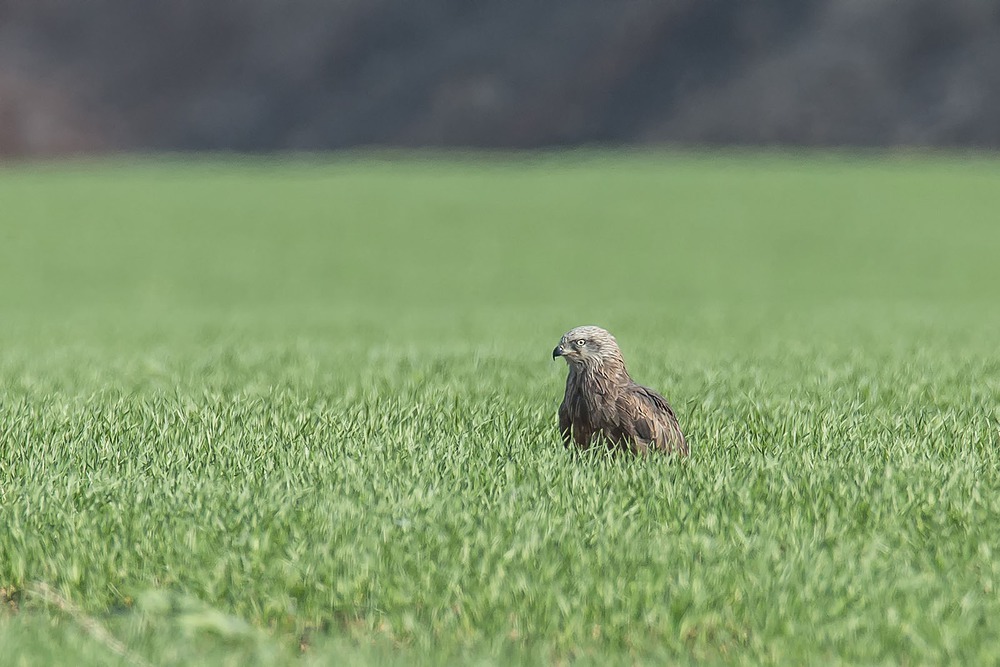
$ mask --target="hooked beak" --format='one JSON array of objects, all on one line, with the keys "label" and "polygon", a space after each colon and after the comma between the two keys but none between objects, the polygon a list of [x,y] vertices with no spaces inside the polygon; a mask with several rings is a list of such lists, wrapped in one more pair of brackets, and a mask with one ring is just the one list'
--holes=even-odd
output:
[{"label": "hooked beak", "polygon": [[554,349],[552,353],[553,360],[560,356],[564,356],[564,351],[561,345],[557,345]]}]

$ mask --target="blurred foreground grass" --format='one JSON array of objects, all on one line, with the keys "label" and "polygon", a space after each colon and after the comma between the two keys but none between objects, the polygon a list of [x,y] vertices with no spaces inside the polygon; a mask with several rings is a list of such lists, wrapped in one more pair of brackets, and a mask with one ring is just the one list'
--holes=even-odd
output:
[{"label": "blurred foreground grass", "polygon": [[[1000,526],[998,325],[1000,161],[925,157],[623,155],[585,153],[514,158],[359,156],[332,161],[159,161],[25,166],[0,170],[0,600],[0,643],[15,662],[105,664],[121,658],[37,590],[46,585],[154,664],[486,661],[931,662],[989,663],[1000,659],[997,629]],[[636,378],[661,390],[674,404],[694,448],[691,461],[572,460],[563,452],[553,425],[565,371],[548,353],[565,329],[597,323],[616,333]]]}]

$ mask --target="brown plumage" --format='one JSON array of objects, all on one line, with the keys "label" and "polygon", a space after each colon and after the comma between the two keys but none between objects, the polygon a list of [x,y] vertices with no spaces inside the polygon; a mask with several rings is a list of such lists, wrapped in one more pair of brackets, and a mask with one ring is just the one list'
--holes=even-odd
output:
[{"label": "brown plumage", "polygon": [[566,333],[553,351],[553,358],[564,356],[569,367],[564,400],[559,409],[559,427],[565,443],[569,445],[571,441],[584,450],[602,440],[609,448],[627,450],[634,453],[645,453],[651,450],[687,455],[689,450],[673,410],[664,398],[654,391],[634,382],[628,373],[616,340],[607,330],[594,326],[580,326]]}]

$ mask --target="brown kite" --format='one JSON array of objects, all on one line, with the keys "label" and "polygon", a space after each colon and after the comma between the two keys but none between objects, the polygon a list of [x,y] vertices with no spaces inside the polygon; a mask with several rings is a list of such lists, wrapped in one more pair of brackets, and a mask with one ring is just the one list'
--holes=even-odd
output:
[{"label": "brown kite", "polygon": [[559,409],[559,427],[567,447],[571,440],[582,449],[588,449],[591,445],[602,442],[611,449],[626,450],[635,453],[645,453],[651,450],[688,455],[689,449],[672,408],[660,394],[633,381],[626,369],[625,363],[614,336],[604,329],[594,326],[580,326],[566,333],[553,351],[553,359],[560,356],[566,358],[569,368],[564,399]]}]

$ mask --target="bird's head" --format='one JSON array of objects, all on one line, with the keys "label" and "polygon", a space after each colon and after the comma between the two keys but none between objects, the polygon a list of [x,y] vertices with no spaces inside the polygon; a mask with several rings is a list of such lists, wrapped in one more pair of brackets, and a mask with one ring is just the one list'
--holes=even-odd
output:
[{"label": "bird's head", "polygon": [[553,359],[560,356],[564,357],[568,364],[592,367],[600,365],[610,359],[621,360],[621,354],[614,336],[604,329],[596,326],[580,326],[569,331],[561,338],[560,342],[553,351]]}]

